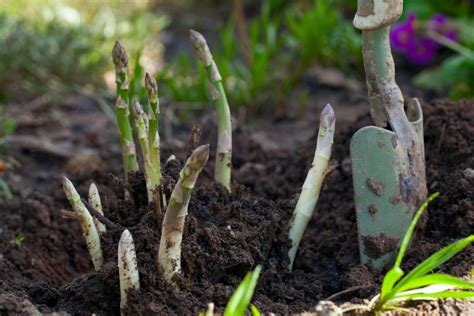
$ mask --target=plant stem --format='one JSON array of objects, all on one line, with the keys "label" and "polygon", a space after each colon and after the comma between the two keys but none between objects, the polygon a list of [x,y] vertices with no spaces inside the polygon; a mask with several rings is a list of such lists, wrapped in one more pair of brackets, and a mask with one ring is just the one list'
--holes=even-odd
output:
[{"label": "plant stem", "polygon": [[289,268],[291,271],[297,250],[305,230],[311,218],[318,200],[322,184],[324,179],[331,154],[335,125],[335,115],[332,108],[328,103],[324,108],[321,114],[318,138],[315,153],[311,167],[308,172],[306,179],[303,185],[302,190],[293,214],[293,218],[290,224],[289,237],[292,242],[292,245],[288,253],[290,261]]},{"label": "plant stem", "polygon": [[144,112],[142,107],[138,101],[134,104],[135,112],[135,126],[136,124],[138,138],[144,162],[144,170],[146,182],[147,194],[148,198],[148,202],[153,202],[154,196],[154,188],[153,183],[156,183],[156,178],[157,174],[153,172],[152,164],[150,158],[150,152],[148,134],[148,128],[147,123],[145,119],[146,114]]},{"label": "plant stem", "polygon": [[[97,187],[94,183],[91,183],[90,187],[89,188],[89,204],[102,215],[104,215],[101,202],[100,196]],[[93,217],[93,220],[98,231],[99,235],[101,235],[106,232],[106,226],[95,217]]]},{"label": "plant stem", "polygon": [[129,107],[128,76],[127,72],[128,56],[123,46],[116,40],[112,53],[113,60],[116,72],[117,97],[116,104],[116,115],[121,139],[125,178],[128,183],[128,173],[132,171],[138,171],[138,165],[132,131],[129,118],[130,114]]},{"label": "plant stem", "polygon": [[473,50],[470,49],[453,40],[442,35],[434,31],[430,31],[429,30],[428,35],[431,39],[444,46],[456,52],[461,55],[474,60],[474,54]]},{"label": "plant stem", "polygon": [[231,115],[226,95],[221,76],[204,37],[198,32],[191,30],[190,37],[197,56],[203,63],[208,73],[208,77],[212,85],[210,87],[212,99],[216,102],[216,109],[218,129],[218,135],[216,161],[214,177],[216,181],[220,183],[230,191],[231,175],[232,145],[232,134]]},{"label": "plant stem", "polygon": [[148,114],[148,133],[150,157],[150,165],[152,176],[150,180],[150,184],[153,191],[155,204],[159,207],[160,200],[161,182],[162,175],[161,174],[160,141],[158,125],[158,120],[160,112],[158,93],[158,87],[155,79],[146,72],[145,79],[145,87],[147,92],[149,105]]},{"label": "plant stem", "polygon": [[181,246],[184,226],[191,194],[193,188],[200,173],[204,167],[209,157],[209,145],[202,145],[196,149],[188,159],[180,173],[179,178],[174,188],[169,201],[163,221],[158,258],[158,267],[164,278],[169,283],[174,285],[173,276],[181,271]]},{"label": "plant stem", "polygon": [[135,248],[132,236],[127,229],[123,231],[120,239],[118,247],[118,264],[119,274],[120,288],[121,300],[120,302],[121,314],[124,315],[123,311],[127,304],[127,300],[129,291],[132,290],[138,291],[140,287],[139,280],[139,275],[136,256]]},{"label": "plant stem", "polygon": [[67,178],[63,176],[63,188],[67,198],[74,210],[81,225],[83,233],[95,270],[98,271],[103,263],[103,258],[100,239],[98,232],[91,215],[81,200],[80,196],[77,192],[72,182]]}]

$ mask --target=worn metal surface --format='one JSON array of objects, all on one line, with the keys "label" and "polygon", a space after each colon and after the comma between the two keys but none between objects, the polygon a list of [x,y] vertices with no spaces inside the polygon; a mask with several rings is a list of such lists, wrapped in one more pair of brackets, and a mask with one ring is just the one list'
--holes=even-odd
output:
[{"label": "worn metal surface", "polygon": [[[355,133],[351,141],[351,157],[353,177],[354,192],[359,239],[359,247],[362,264],[371,263],[376,269],[381,269],[393,260],[401,238],[405,233],[408,226],[417,207],[406,198],[403,187],[404,175],[408,167],[402,147],[396,134],[389,130],[374,126],[369,126],[361,129]],[[422,128],[423,122],[421,108],[418,100],[414,99],[410,104],[410,123],[418,132],[418,140],[422,145],[423,132]],[[396,247],[390,244],[396,241]]]},{"label": "worn metal surface", "polygon": [[390,46],[390,25],[398,19],[402,11],[402,0],[358,0],[358,10],[354,22],[354,26],[362,30],[364,65],[372,119],[375,125],[361,129],[354,136],[351,142],[352,164],[361,256],[362,263],[369,262],[380,269],[390,262],[395,253],[398,242],[405,232],[415,211],[426,197],[427,192],[426,188],[422,117],[420,103],[415,99],[408,104],[408,116],[404,109],[404,98],[395,80],[395,67]]},{"label": "worn metal surface", "polygon": [[360,30],[376,30],[390,25],[399,19],[403,9],[403,0],[358,0],[358,8],[353,23],[356,28]]}]

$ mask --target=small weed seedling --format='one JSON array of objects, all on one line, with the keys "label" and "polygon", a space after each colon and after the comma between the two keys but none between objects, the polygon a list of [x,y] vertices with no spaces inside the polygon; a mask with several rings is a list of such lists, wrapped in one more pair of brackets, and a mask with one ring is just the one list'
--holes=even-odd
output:
[{"label": "small weed seedling", "polygon": [[[261,270],[261,266],[257,266],[252,272],[248,272],[245,277],[234,292],[228,302],[225,310],[223,316],[245,316],[254,292]],[[200,316],[214,316],[214,303],[208,304],[208,309],[206,313],[199,313]],[[250,307],[251,312],[253,316],[260,316],[261,314],[257,308],[257,307],[252,304]]]},{"label": "small weed seedling", "polygon": [[353,310],[364,310],[374,312],[379,312],[387,310],[405,310],[398,305],[411,300],[427,300],[441,298],[466,299],[474,299],[474,292],[468,290],[474,290],[474,282],[467,281],[447,274],[433,272],[440,266],[474,242],[474,234],[457,241],[441,249],[426,259],[407,274],[401,268],[401,264],[417,222],[429,203],[437,197],[440,193],[435,193],[428,198],[421,206],[414,217],[404,237],[398,252],[395,263],[392,268],[388,271],[383,279],[380,294],[376,295],[370,302],[368,306],[364,305],[351,306],[343,310],[344,313]]},{"label": "small weed seedling", "polygon": [[[237,288],[231,297],[225,309],[224,316],[244,316],[249,305],[253,295],[259,276],[261,270],[261,266],[257,266],[253,272],[248,272],[247,274],[241,283]],[[260,316],[260,313],[257,308],[253,305],[251,305],[251,311],[253,316]]]},{"label": "small weed seedling", "polygon": [[17,247],[21,247],[25,239],[24,235],[20,233],[20,234],[15,237],[14,239],[10,240],[10,244]]}]

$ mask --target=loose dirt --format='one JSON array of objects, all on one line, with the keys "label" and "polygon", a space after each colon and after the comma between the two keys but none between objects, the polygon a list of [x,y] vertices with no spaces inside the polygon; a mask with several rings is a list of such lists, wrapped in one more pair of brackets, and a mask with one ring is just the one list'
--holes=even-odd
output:
[{"label": "loose dirt", "polygon": [[[133,175],[132,200],[123,201],[123,184],[115,177],[120,177],[120,152],[103,141],[96,140],[99,155],[104,164],[102,170],[68,170],[68,174],[84,197],[91,181],[96,183],[103,198],[105,215],[113,222],[130,230],[135,241],[142,289],[130,298],[127,314],[194,315],[205,310],[207,302],[214,302],[220,312],[244,274],[259,264],[264,267],[252,302],[262,311],[286,314],[312,310],[319,300],[331,297],[336,302],[361,302],[378,292],[382,274],[359,264],[359,258],[349,154],[350,137],[359,128],[370,124],[370,117],[365,114],[354,123],[338,124],[333,151],[333,171],[327,178],[315,213],[302,241],[291,273],[287,270],[289,242],[284,233],[314,151],[316,135],[298,145],[295,150],[269,149],[252,140],[253,131],[240,126],[234,131],[235,153],[232,194],[211,180],[213,161],[209,163],[192,196],[185,228],[182,255],[183,272],[177,281],[181,291],[171,291],[157,272],[156,265],[161,221],[146,203],[146,191],[142,173]],[[119,314],[119,288],[117,262],[117,247],[122,229],[110,229],[102,237],[105,265],[97,272],[93,271],[78,224],[74,220],[62,218],[61,209],[69,207],[61,189],[60,171],[54,169],[55,175],[48,175],[41,185],[36,177],[32,184],[41,186],[40,193],[26,191],[23,198],[14,202],[0,201],[2,220],[0,228],[0,314],[16,314],[34,309],[29,302],[42,312],[64,311],[73,314]],[[440,191],[440,197],[429,206],[428,213],[405,258],[403,269],[408,270],[435,251],[452,242],[474,232],[473,178],[468,169],[474,165],[474,101],[438,101],[431,104],[423,104],[425,120],[425,143],[428,187],[430,192]],[[474,248],[470,247],[442,267],[441,271],[459,276],[468,274],[474,261]],[[454,300],[442,303],[413,305],[421,310],[436,313],[463,309]],[[174,159],[165,166],[165,192],[171,192],[182,162]],[[29,162],[45,157],[34,153],[22,153]],[[201,143],[207,143],[211,138],[204,125]],[[12,241],[21,234],[26,237],[22,244],[16,246]],[[165,160],[175,148],[165,147]],[[58,158],[50,158],[52,162],[65,166]],[[186,154],[182,147],[178,157]]]}]

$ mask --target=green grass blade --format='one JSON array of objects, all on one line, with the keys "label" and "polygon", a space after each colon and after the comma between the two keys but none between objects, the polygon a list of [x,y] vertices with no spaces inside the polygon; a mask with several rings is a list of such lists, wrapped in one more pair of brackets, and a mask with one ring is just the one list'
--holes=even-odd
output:
[{"label": "green grass blade", "polygon": [[399,288],[398,291],[401,292],[409,290],[423,287],[431,285],[449,285],[454,286],[461,289],[474,289],[474,282],[466,281],[462,279],[446,274],[440,274],[436,273],[434,274],[430,274],[417,278],[409,280],[404,286]]},{"label": "green grass blade", "polygon": [[257,266],[253,272],[248,272],[241,284],[237,288],[231,297],[226,307],[224,314],[224,316],[243,316],[249,305],[254,292],[261,269],[261,266]]},{"label": "green grass blade", "polygon": [[439,192],[437,192],[428,197],[428,198],[419,208],[414,217],[409,227],[406,232],[402,242],[395,262],[394,267],[400,267],[407,248],[414,231],[417,223],[420,217],[427,207],[429,203],[439,196]]},{"label": "green grass blade", "polygon": [[253,316],[261,316],[261,314],[257,307],[255,305],[251,304],[250,308],[252,315]]},{"label": "green grass blade", "polygon": [[426,259],[420,264],[407,274],[395,287],[392,291],[399,292],[399,289],[403,287],[414,279],[423,276],[427,273],[435,269],[445,262],[449,260],[455,255],[471,244],[474,240],[474,235],[470,236],[455,242],[443,248]]},{"label": "green grass blade", "polygon": [[385,276],[384,276],[381,288],[380,297],[380,301],[384,301],[386,298],[391,292],[395,283],[401,278],[404,274],[403,270],[396,266],[393,267],[393,268],[389,270]]},{"label": "green grass blade", "polygon": [[466,291],[444,291],[442,292],[433,293],[427,294],[420,293],[414,294],[409,294],[397,297],[387,303],[387,305],[391,305],[406,301],[415,300],[430,300],[440,298],[464,299],[469,300],[474,300],[474,292]]}]

